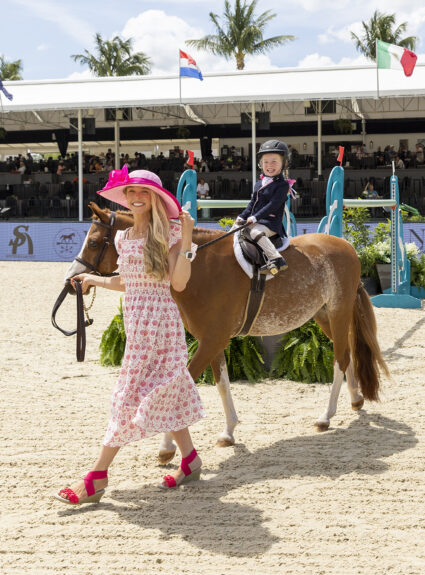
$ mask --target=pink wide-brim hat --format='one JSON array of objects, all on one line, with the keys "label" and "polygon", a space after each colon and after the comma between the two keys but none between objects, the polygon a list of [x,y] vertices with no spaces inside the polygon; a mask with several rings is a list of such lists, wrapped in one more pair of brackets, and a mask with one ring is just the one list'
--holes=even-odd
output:
[{"label": "pink wide-brim hat", "polygon": [[110,172],[108,181],[104,188],[96,193],[107,199],[123,206],[129,210],[127,202],[124,192],[124,189],[129,186],[143,186],[153,191],[162,199],[169,218],[178,218],[181,208],[179,203],[173,194],[162,187],[161,179],[155,173],[145,170],[135,170],[129,174],[126,164],[122,169]]}]

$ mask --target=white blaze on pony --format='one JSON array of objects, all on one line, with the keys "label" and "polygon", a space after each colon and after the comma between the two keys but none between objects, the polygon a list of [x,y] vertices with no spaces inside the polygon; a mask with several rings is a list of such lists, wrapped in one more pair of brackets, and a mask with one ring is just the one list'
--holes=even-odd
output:
[{"label": "white blaze on pony", "polygon": [[[75,259],[70,266],[67,271],[65,277],[65,281],[70,278],[76,275],[89,271],[84,265]],[[87,233],[81,249],[76,258],[82,258],[87,248],[87,244],[89,235],[89,233]]]},{"label": "white blaze on pony", "polygon": [[[388,370],[378,344],[374,312],[369,298],[360,281],[360,262],[352,246],[343,239],[323,234],[307,234],[293,238],[285,254],[290,270],[266,283],[263,305],[251,331],[253,335],[272,335],[297,328],[313,317],[333,343],[335,359],[334,376],[329,403],[316,422],[316,430],[327,430],[336,411],[337,401],[345,373],[353,410],[362,408],[364,399],[377,400],[380,383],[380,370],[388,376]],[[211,365],[223,405],[226,418],[226,426],[218,441],[218,446],[234,445],[234,429],[238,421],[231,394],[229,379],[223,353],[231,337],[238,333],[243,322],[250,281],[235,260],[232,238],[228,236],[221,241],[202,250],[202,245],[225,234],[221,231],[194,228],[193,240],[198,246],[197,257],[193,263],[191,277],[184,292],[171,292],[180,310],[185,327],[200,343],[188,367],[195,380],[207,366]],[[99,262],[98,269],[101,274],[110,274],[116,270],[117,256],[112,239],[118,229],[125,229],[133,224],[127,213],[117,212],[110,244]],[[80,257],[91,265],[95,262],[107,227],[93,224],[89,231]],[[170,437],[166,436],[161,444],[159,460],[164,464],[174,456],[175,447]],[[102,210],[92,202],[90,206],[94,214],[105,224],[109,224],[110,210]],[[98,251],[92,248],[99,244]],[[69,274],[75,269],[72,265]]]}]

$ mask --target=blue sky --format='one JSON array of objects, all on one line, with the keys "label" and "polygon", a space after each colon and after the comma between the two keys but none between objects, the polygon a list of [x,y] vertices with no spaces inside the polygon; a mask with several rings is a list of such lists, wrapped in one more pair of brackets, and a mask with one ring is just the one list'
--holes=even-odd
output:
[{"label": "blue sky", "polygon": [[[93,37],[97,31],[106,39],[117,35],[134,40],[134,48],[151,56],[152,74],[177,74],[178,48],[186,49],[196,60],[203,73],[235,70],[235,62],[186,48],[185,39],[197,38],[214,31],[208,16],[211,10],[221,16],[224,0],[160,0],[153,2],[141,0],[104,1],[96,0],[2,0],[0,51],[8,60],[22,59],[23,63],[23,76],[25,80],[89,77],[89,71],[70,58],[71,54],[81,53],[86,49],[93,51]],[[246,69],[261,70],[274,67],[325,66],[340,64],[356,64],[366,62],[356,51],[350,37],[350,30],[360,32],[362,20],[368,20],[375,9],[397,14],[397,23],[408,22],[408,35],[416,35],[420,39],[416,50],[421,61],[425,61],[425,6],[415,7],[423,3],[403,4],[398,0],[375,1],[369,0],[258,0],[257,13],[270,9],[278,15],[268,26],[265,33],[266,37],[283,34],[296,35],[297,40],[266,54],[247,59]]]}]

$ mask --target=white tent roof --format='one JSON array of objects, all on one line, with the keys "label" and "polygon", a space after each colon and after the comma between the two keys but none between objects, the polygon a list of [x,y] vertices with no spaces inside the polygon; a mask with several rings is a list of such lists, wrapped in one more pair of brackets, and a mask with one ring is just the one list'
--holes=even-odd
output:
[{"label": "white tent roof", "polygon": [[[370,65],[361,67],[340,67],[313,69],[279,69],[263,72],[241,72],[205,75],[203,83],[196,79],[186,78],[181,81],[182,103],[200,104],[295,101],[328,99],[373,98],[377,96],[377,75],[376,66]],[[116,78],[99,78],[83,80],[53,80],[4,82],[5,87],[13,94],[13,100],[9,101],[1,93],[1,112],[16,112],[50,110],[68,110],[84,108],[130,107],[135,106],[159,106],[179,104],[179,77],[132,76]],[[413,75],[407,79],[400,70],[379,70],[379,96],[384,97],[425,96],[425,64],[416,66]]]}]

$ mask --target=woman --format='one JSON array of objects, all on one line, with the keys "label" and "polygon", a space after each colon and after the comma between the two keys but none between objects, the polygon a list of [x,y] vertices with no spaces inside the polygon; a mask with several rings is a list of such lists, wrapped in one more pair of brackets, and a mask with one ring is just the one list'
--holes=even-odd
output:
[{"label": "woman", "polygon": [[[119,276],[105,278],[84,273],[74,277],[71,282],[81,281],[83,293],[91,286],[100,286],[114,290],[125,291],[124,320],[127,340],[121,371],[112,396],[111,416],[99,457],[87,477],[55,495],[59,501],[69,504],[99,502],[107,485],[107,470],[122,445],[162,432],[171,432],[182,454],[182,462],[176,474],[165,476],[158,486],[168,490],[199,477],[202,463],[194,448],[188,427],[203,417],[204,412],[197,389],[187,369],[187,353],[184,329],[177,307],[171,295],[170,285],[177,291],[183,291],[190,277],[191,265],[196,247],[192,242],[193,219],[188,212],[182,211],[175,197],[162,187],[160,178],[152,172],[139,170],[128,173],[125,168],[111,172],[107,185],[98,194],[131,210],[134,217],[134,227],[116,233],[115,243],[119,257]],[[169,221],[177,217],[181,223]]]}]

